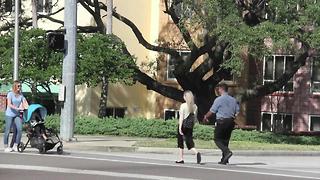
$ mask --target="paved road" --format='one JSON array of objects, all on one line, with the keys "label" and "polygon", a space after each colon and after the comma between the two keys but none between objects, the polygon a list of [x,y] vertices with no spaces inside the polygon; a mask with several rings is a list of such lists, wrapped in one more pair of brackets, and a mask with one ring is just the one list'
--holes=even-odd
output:
[{"label": "paved road", "polygon": [[171,154],[124,152],[113,153],[82,151],[67,151],[62,155],[57,155],[54,151],[47,154],[38,154],[36,150],[29,149],[22,153],[8,153],[0,152],[0,179],[11,180],[27,180],[44,179],[49,180],[64,179],[71,180],[75,179],[80,180],[117,179],[121,180],[126,179],[155,179],[164,180],[169,179],[174,180],[187,179],[217,179],[221,180],[226,179],[230,180],[234,179],[241,180],[256,180],[254,179],[265,180],[320,179],[320,156],[234,156],[231,160],[231,164],[226,166],[217,164],[219,156],[203,155],[203,163],[199,165],[195,163],[195,157],[188,153],[185,158],[186,163],[182,165],[173,163],[177,155]]}]

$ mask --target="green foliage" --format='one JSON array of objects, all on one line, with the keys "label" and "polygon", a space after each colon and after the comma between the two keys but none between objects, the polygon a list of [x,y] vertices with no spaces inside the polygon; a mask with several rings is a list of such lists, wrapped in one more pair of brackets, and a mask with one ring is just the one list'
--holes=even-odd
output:
[{"label": "green foliage", "polygon": [[[320,1],[308,0],[303,1],[297,0],[278,0],[266,1],[267,3],[259,9],[250,1],[244,1],[246,7],[240,6],[233,0],[203,0],[202,3],[195,3],[191,1],[182,1],[189,4],[188,8],[192,8],[193,14],[191,22],[186,20],[183,23],[190,23],[191,28],[194,24],[201,24],[204,29],[206,29],[211,36],[217,37],[220,42],[228,42],[229,45],[226,50],[231,52],[231,58],[225,62],[223,66],[232,69],[233,73],[237,73],[241,72],[243,65],[241,55],[244,51],[248,51],[249,54],[257,59],[262,59],[263,56],[276,52],[281,49],[286,51],[283,53],[294,54],[299,53],[292,39],[308,44],[312,48],[319,49],[320,36],[319,34],[320,16]],[[250,26],[243,16],[250,11],[255,13],[261,22]],[[266,40],[271,40],[272,46],[266,47]]]},{"label": "green foliage", "polygon": [[5,116],[5,113],[4,112],[0,112],[0,132],[4,132],[5,124],[5,118],[4,120]]},{"label": "green foliage", "polygon": [[[103,135],[126,136],[148,137],[153,138],[176,138],[177,128],[177,120],[171,120],[165,121],[161,119],[128,118],[121,118],[117,119],[113,118],[108,118],[102,119],[89,116],[77,116],[75,122],[75,134],[90,135]],[[270,132],[249,131],[237,129],[232,132],[232,141],[239,142],[265,143],[274,144],[289,144],[312,145],[320,145],[320,140],[318,137],[308,136],[290,136],[277,134]],[[213,134],[214,130],[211,126],[196,124],[194,131],[194,139],[209,141],[213,140]],[[45,124],[47,128],[51,128],[59,132],[60,128],[60,116],[56,115],[47,116],[45,120]],[[4,130],[4,113],[0,111],[0,129],[2,133]]]},{"label": "green foliage", "polygon": [[[77,116],[75,122],[75,134],[96,135],[96,134],[103,135],[128,136],[132,136],[156,138],[176,138],[177,132],[177,120],[171,120],[165,121],[161,119],[128,118],[118,118],[120,119],[110,118],[100,119],[95,117],[81,116]],[[275,144],[291,144],[314,145],[320,145],[320,141],[318,137],[298,136],[289,136],[268,132],[248,131],[236,129],[232,135],[232,141],[240,141]],[[196,124],[194,131],[194,138],[201,140],[213,140],[213,134],[214,130],[211,126]],[[48,116],[45,123],[47,127],[50,127],[59,131],[60,122],[58,116]]]},{"label": "green foliage", "polygon": [[21,39],[20,37],[19,60],[20,66],[19,70],[19,74],[20,80],[28,81],[30,78],[32,82],[36,82],[42,84],[47,84],[50,79],[56,79],[61,80],[62,72],[62,66],[63,54],[55,52],[48,48],[48,45],[46,35],[46,31],[39,29],[33,29],[29,30],[21,31],[20,33]]},{"label": "green foliage", "polygon": [[[48,87],[53,82],[50,80],[56,80],[61,79],[62,62],[62,53],[58,53],[53,51],[48,48],[46,36],[46,31],[39,29],[32,29],[30,30],[20,30],[19,49],[19,80],[30,86],[30,88],[33,86],[43,86]],[[3,78],[3,82],[12,82],[13,60],[13,40],[14,34],[9,32],[10,33],[2,34],[0,36],[0,51],[1,77]]]},{"label": "green foliage", "polygon": [[114,35],[105,35],[96,33],[98,34],[90,34],[79,36],[78,43],[78,70],[77,83],[80,84],[85,83],[89,86],[95,86],[103,81],[103,78],[107,78],[109,82],[122,82],[128,84],[132,84],[132,77],[134,72],[133,68],[135,64],[132,57],[124,53],[125,44],[117,37]]},{"label": "green foliage", "polygon": [[[127,84],[132,83],[133,69],[135,62],[133,61],[133,57],[126,55],[123,51],[125,44],[120,39],[113,35],[92,34],[82,35],[78,35],[78,63],[77,76],[78,84],[86,83],[89,85],[95,86],[102,81],[102,77],[106,77],[111,82],[123,82]],[[23,82],[29,82],[29,84],[36,82],[39,86],[48,84],[51,80],[57,80],[61,81],[62,69],[63,53],[52,51],[48,46],[46,35],[46,31],[39,29],[33,29],[29,30],[20,30],[19,65],[19,79]],[[12,81],[13,59],[13,33],[0,34],[0,61],[1,65],[0,77],[5,79],[5,81],[10,82]]]},{"label": "green foliage", "polygon": [[288,136],[274,133],[270,132],[249,131],[238,130],[234,130],[232,137],[232,140],[237,141],[246,141],[263,143],[282,144],[294,144],[313,145],[320,145],[320,141],[319,138],[315,137],[307,136]]}]

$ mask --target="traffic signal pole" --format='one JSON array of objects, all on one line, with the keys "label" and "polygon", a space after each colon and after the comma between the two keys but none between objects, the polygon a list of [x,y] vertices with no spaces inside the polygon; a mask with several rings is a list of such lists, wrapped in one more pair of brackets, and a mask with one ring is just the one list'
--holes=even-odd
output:
[{"label": "traffic signal pole", "polygon": [[75,138],[73,137],[74,133],[75,101],[75,84],[76,62],[76,44],[77,22],[77,0],[65,0],[64,22],[65,34],[65,40],[64,44],[65,50],[63,62],[63,68],[62,83],[65,88],[64,91],[64,98],[63,105],[61,111],[60,132],[61,138],[65,141],[71,141]]}]

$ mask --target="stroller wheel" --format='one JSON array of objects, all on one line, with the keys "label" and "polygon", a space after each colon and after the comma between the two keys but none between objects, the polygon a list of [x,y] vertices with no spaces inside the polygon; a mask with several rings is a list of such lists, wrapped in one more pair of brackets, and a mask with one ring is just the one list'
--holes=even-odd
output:
[{"label": "stroller wheel", "polygon": [[17,147],[18,151],[18,152],[22,153],[23,152],[25,147],[24,148],[24,143],[22,142],[20,142]]},{"label": "stroller wheel", "polygon": [[57,152],[58,154],[62,154],[63,152],[63,147],[62,146],[58,146],[57,148]]},{"label": "stroller wheel", "polygon": [[40,148],[39,147],[39,152],[40,154],[44,154],[46,151],[45,150],[45,146],[44,146]]}]

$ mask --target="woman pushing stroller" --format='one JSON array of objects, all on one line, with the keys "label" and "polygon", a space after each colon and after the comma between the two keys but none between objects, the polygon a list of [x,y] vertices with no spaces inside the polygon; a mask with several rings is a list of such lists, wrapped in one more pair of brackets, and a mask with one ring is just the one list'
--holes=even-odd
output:
[{"label": "woman pushing stroller", "polygon": [[[5,114],[5,121],[4,142],[4,150],[5,152],[18,151],[18,144],[19,144],[21,140],[22,128],[22,121],[20,115],[21,111],[22,111],[28,108],[28,103],[23,95],[21,91],[21,83],[17,80],[13,82],[12,91],[10,91],[7,95],[7,106]],[[10,132],[11,127],[14,127],[15,131],[16,134],[13,136],[14,144],[12,148],[8,146],[8,140]]]}]

